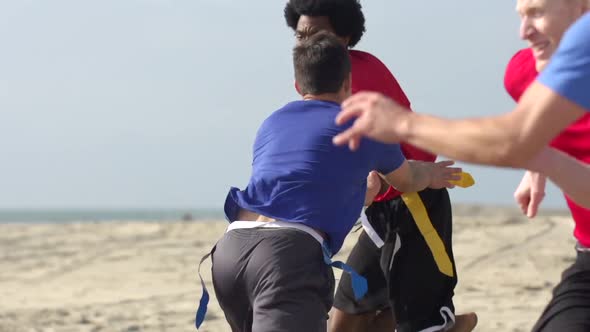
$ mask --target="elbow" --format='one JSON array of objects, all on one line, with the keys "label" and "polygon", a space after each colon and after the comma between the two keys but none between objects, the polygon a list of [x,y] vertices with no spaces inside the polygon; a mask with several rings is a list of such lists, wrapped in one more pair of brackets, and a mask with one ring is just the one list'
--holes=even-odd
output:
[{"label": "elbow", "polygon": [[496,166],[512,168],[524,168],[527,159],[520,152],[520,150],[512,146],[505,146],[507,147],[502,147],[496,150],[494,156],[492,163]]},{"label": "elbow", "polygon": [[512,168],[526,169],[531,160],[539,153],[542,147],[537,147],[533,144],[522,141],[517,138],[514,138],[501,143],[495,147],[491,154],[492,156],[491,164],[496,166]]}]

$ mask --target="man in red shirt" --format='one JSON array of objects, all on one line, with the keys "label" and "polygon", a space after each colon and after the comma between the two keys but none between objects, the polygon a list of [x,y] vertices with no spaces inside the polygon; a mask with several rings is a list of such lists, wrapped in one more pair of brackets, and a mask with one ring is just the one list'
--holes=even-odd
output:
[{"label": "man in red shirt", "polygon": [[[330,330],[334,332],[353,331],[393,331],[397,327],[397,331],[471,331],[478,321],[474,313],[455,317],[452,298],[457,280],[451,244],[452,218],[450,199],[446,190],[426,190],[419,193],[418,199],[425,208],[435,230],[444,245],[442,255],[448,259],[448,270],[443,273],[434,253],[421,233],[408,206],[404,203],[400,192],[389,186],[383,186],[383,189],[366,211],[372,233],[364,230],[346,262],[367,279],[369,289],[367,295],[358,301],[354,298],[348,277],[343,275],[336,292]],[[363,14],[358,0],[290,0],[285,7],[285,18],[289,27],[293,29],[298,40],[303,40],[321,30],[327,30],[336,34],[350,49],[357,44],[365,31]],[[394,77],[383,63],[371,54],[351,49],[349,53],[352,67],[352,92],[365,91],[379,91],[409,108],[410,102]],[[402,149],[407,159],[427,161],[434,161],[437,157],[407,144],[402,144]]]},{"label": "man in red shirt", "polygon": [[[590,256],[590,215],[590,211],[578,205],[565,195],[575,223],[574,235],[578,241],[577,249],[579,253],[576,262],[567,270],[563,273],[561,283],[555,288],[553,298],[536,325],[534,331],[552,331],[556,330],[569,331],[581,331],[577,325],[582,317],[590,312],[590,294],[588,290],[589,276],[584,277],[584,271],[588,271],[587,263],[584,263],[583,256]],[[510,61],[506,70],[504,82],[506,90],[517,103],[527,87],[536,79],[539,70],[543,68],[536,60],[532,49],[528,48],[516,53]],[[572,124],[551,142],[551,146],[560,150],[585,163],[590,163],[590,114],[587,114]],[[544,196],[546,178],[538,173],[527,171],[515,193],[515,198],[524,213],[530,218],[535,217],[539,206]],[[586,277],[586,286],[580,281]],[[586,294],[586,301],[583,294]]]}]

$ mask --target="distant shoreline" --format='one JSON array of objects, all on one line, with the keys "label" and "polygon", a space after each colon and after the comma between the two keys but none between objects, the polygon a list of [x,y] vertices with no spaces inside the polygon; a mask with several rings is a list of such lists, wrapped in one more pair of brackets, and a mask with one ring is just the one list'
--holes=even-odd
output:
[{"label": "distant shoreline", "polygon": [[[90,209],[77,208],[73,209],[0,209],[0,224],[33,224],[56,223],[91,223],[114,222],[161,222],[184,221],[206,222],[224,220],[223,210],[219,208],[193,209],[142,209],[138,208],[126,209]],[[468,204],[453,204],[453,215],[458,216],[489,215],[501,215],[509,217],[518,217],[523,216],[516,206],[500,205]],[[569,216],[568,209],[545,208],[540,210],[539,216]]]},{"label": "distant shoreline", "polygon": [[105,222],[131,222],[135,221],[140,222],[189,221],[195,221],[216,220],[223,219],[222,209],[141,209],[137,208],[129,209],[90,209],[76,208],[74,209],[0,209],[0,223],[4,224],[9,223],[29,223],[33,224],[46,223],[82,223]]}]

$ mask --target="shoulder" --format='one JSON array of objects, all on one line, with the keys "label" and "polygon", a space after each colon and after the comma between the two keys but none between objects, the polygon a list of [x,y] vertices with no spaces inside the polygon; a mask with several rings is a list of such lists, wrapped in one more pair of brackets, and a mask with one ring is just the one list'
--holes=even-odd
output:
[{"label": "shoulder", "polygon": [[569,38],[574,39],[582,44],[587,47],[590,45],[590,12],[588,12],[575,22],[565,34],[564,38]]},{"label": "shoulder", "polygon": [[534,66],[535,62],[532,52],[531,48],[526,48],[518,51],[512,56],[507,66],[507,71],[516,69],[522,67]]},{"label": "shoulder", "polygon": [[272,125],[276,121],[277,121],[286,115],[302,108],[302,106],[299,101],[292,101],[277,109],[267,116],[263,121],[259,129],[263,129],[269,125]]},{"label": "shoulder", "polygon": [[587,13],[569,28],[562,39],[558,48],[548,65],[542,72],[539,78],[539,81],[550,88],[555,92],[573,101],[580,103],[586,107],[590,107],[590,95],[587,94],[587,89],[590,84],[590,13]]},{"label": "shoulder", "polygon": [[507,65],[504,77],[504,85],[506,90],[515,101],[519,100],[521,96],[530,84],[533,82],[537,75],[535,60],[531,48],[520,50],[514,54]]},{"label": "shoulder", "polygon": [[368,52],[356,50],[349,50],[350,59],[353,64],[362,64],[366,66],[371,66],[379,68],[384,70],[388,70],[384,63],[378,58],[372,54]]},{"label": "shoulder", "polygon": [[375,56],[367,52],[355,50],[349,50],[351,59],[353,80],[352,85],[353,93],[364,90],[367,91],[373,91],[381,93],[393,99],[399,103],[409,108],[410,103],[397,79],[386,66],[384,63]]},{"label": "shoulder", "polygon": [[589,57],[590,59],[590,13],[587,13],[570,27],[563,36],[558,49],[551,62],[557,62],[555,63],[574,61],[582,69],[586,69],[590,64]]}]

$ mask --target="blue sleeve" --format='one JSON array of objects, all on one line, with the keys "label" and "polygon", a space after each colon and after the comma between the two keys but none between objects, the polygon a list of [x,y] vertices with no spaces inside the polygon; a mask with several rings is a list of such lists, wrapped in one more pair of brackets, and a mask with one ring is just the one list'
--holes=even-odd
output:
[{"label": "blue sleeve", "polygon": [[403,153],[399,144],[383,144],[381,143],[373,142],[373,154],[375,162],[373,169],[377,171],[382,174],[388,174],[398,169],[406,159]]},{"label": "blue sleeve", "polygon": [[555,92],[573,102],[590,111],[590,13],[587,13],[569,28],[561,41],[558,49],[550,61],[548,65],[538,78],[539,82],[551,89]]}]

